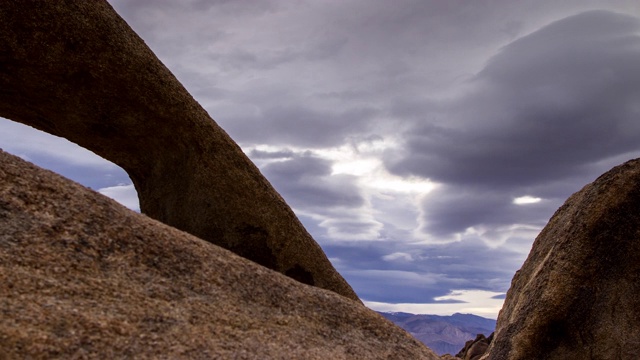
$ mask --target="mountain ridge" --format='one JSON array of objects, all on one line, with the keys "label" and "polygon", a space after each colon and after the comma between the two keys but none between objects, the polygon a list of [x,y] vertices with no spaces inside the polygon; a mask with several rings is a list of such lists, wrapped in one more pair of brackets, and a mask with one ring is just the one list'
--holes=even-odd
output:
[{"label": "mountain ridge", "polygon": [[470,314],[455,313],[451,315],[414,314],[402,312],[377,312],[400,327],[440,355],[447,353],[455,355],[464,347],[466,342],[475,338],[479,333],[488,336],[494,331],[496,324],[496,320]]}]

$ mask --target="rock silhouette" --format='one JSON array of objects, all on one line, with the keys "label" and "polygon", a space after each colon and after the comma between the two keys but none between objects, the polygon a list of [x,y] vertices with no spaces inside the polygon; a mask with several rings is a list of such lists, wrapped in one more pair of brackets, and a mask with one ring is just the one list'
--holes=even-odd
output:
[{"label": "rock silhouette", "polygon": [[0,353],[2,358],[70,358],[297,359],[438,359],[437,355],[389,321],[358,303],[326,290],[305,285],[236,255],[224,249],[125,208],[114,201],[59,176],[0,151],[0,330]]},{"label": "rock silhouette", "polygon": [[497,321],[495,336],[484,359],[552,359],[633,359],[640,353],[640,231],[640,158],[614,168],[570,197],[555,214],[537,238],[525,263],[515,276]]},{"label": "rock silhouette", "polygon": [[230,250],[246,258],[305,283],[333,291],[359,302],[357,295],[333,267],[322,250],[304,228],[289,207],[233,141],[210,117],[144,43],[105,1],[60,0],[56,1],[3,1],[0,6],[0,115],[72,141],[119,165],[129,174],[138,193],[142,212],[155,219]]}]

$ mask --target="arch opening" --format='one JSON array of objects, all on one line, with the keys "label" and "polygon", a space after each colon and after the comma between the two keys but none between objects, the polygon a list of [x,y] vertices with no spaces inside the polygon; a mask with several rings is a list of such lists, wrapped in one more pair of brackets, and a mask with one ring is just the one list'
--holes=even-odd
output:
[{"label": "arch opening", "polygon": [[110,161],[103,158],[87,149],[65,139],[39,130],[17,122],[0,117],[0,148],[7,152],[20,157],[40,167],[50,170],[113,199],[132,210],[140,212],[138,195],[128,174],[122,168]]}]

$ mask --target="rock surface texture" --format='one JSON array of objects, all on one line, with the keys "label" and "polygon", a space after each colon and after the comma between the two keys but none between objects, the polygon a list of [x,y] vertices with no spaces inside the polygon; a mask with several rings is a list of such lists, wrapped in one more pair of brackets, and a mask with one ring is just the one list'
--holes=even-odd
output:
[{"label": "rock surface texture", "polygon": [[105,358],[332,359],[439,359],[432,351],[384,318],[360,304],[329,291],[301,284],[281,274],[258,265],[210,243],[131,211],[103,196],[61,177],[0,151],[0,358]]},{"label": "rock surface texture", "polygon": [[304,228],[288,206],[229,136],[217,125],[143,42],[105,1],[56,0],[52,1],[2,1],[0,7],[0,116],[29,125],[52,134],[66,138],[121,166],[130,176],[138,193],[142,212],[153,218],[225,248],[304,283],[331,290],[358,301],[357,295],[333,267],[321,249]]},{"label": "rock surface texture", "polygon": [[555,214],[536,240],[530,253],[522,268],[515,276],[498,319],[494,339],[484,359],[500,360],[539,359],[637,359],[640,348],[640,160],[632,160],[611,170],[569,198]]}]

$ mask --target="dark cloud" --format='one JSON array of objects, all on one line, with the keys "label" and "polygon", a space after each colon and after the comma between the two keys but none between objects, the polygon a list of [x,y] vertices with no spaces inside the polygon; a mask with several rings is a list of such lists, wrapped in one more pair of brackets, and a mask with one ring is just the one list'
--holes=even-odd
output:
[{"label": "dark cloud", "polygon": [[292,158],[296,155],[292,150],[270,151],[263,151],[254,149],[247,155],[252,159],[283,159]]},{"label": "dark cloud", "polygon": [[[436,237],[461,233],[472,226],[494,227],[517,223],[540,224],[547,220],[564,199],[616,163],[625,153],[630,156],[639,152],[640,111],[636,101],[640,96],[640,19],[629,16],[605,11],[589,11],[557,21],[504,47],[468,84],[465,95],[429,108],[422,118],[413,120],[413,125],[404,135],[406,142],[402,153],[387,153],[387,164],[392,171],[401,175],[418,175],[447,185],[423,200],[423,232]],[[511,200],[522,195],[547,196],[549,201],[527,206],[515,206]],[[418,105],[403,103],[396,111],[411,112]]]},{"label": "dark cloud", "polygon": [[300,153],[278,152],[254,152],[262,158],[261,170],[283,197],[303,219],[303,223],[320,243],[329,243],[338,239],[352,240],[357,239],[363,239],[370,240],[379,238],[382,225],[371,213],[365,192],[358,186],[358,178],[352,175],[344,174],[334,174],[332,168],[333,162],[320,157],[309,151]]},{"label": "dark cloud", "polygon": [[590,163],[639,149],[637,139],[640,132],[638,97],[640,93],[640,37],[637,32],[639,23],[637,18],[605,11],[595,11],[580,14],[558,21],[503,48],[470,83],[470,93],[450,102],[444,112],[426,115],[405,134],[406,144],[405,153],[396,159],[389,158],[389,168],[399,174],[415,174],[448,184],[483,186],[505,190],[564,178],[577,173],[585,174]]},{"label": "dark cloud", "polygon": [[336,146],[343,144],[355,134],[367,132],[377,111],[372,108],[359,108],[342,111],[321,110],[315,110],[310,107],[293,106],[268,106],[256,109],[255,114],[241,117],[228,117],[219,121],[232,137],[241,143],[256,144],[274,144],[312,148]]},{"label": "dark cloud", "polygon": [[[229,0],[185,0],[181,1],[161,0],[110,0],[109,2],[124,19],[146,40],[152,40],[166,36],[175,36],[176,32],[170,33],[171,26],[163,28],[161,20],[170,21],[172,25],[178,23],[189,25],[185,20],[206,14],[211,17],[218,17],[223,18],[227,17],[256,16],[278,10],[277,1],[267,0],[247,0],[240,2]],[[207,27],[205,34],[211,34],[211,27]],[[191,34],[195,36],[204,34]]]},{"label": "dark cloud", "polygon": [[551,215],[559,205],[556,201],[545,200],[538,203],[523,205],[517,205],[512,202],[517,196],[510,196],[509,192],[502,192],[498,190],[492,190],[472,188],[462,188],[454,186],[437,189],[424,198],[421,204],[423,211],[421,217],[423,226],[420,230],[437,240],[439,236],[445,239],[452,234],[461,233],[471,227],[481,225],[485,228],[497,228],[514,224],[525,224],[542,227],[548,220]]},{"label": "dark cloud", "polygon": [[331,162],[307,152],[283,161],[274,162],[266,165],[262,168],[263,173],[274,185],[291,206],[300,210],[307,210],[315,208],[329,208],[338,207],[357,208],[365,204],[359,188],[354,184],[354,177],[346,175],[337,175],[331,176]]},{"label": "dark cloud", "polygon": [[503,292],[507,290],[514,272],[523,262],[525,255],[504,248],[498,249],[491,249],[478,242],[466,241],[439,246],[427,246],[396,242],[367,242],[327,244],[323,247],[330,258],[337,259],[338,270],[344,275],[360,297],[368,301],[399,303],[438,303],[434,298],[446,295],[453,289],[467,289]]}]

